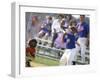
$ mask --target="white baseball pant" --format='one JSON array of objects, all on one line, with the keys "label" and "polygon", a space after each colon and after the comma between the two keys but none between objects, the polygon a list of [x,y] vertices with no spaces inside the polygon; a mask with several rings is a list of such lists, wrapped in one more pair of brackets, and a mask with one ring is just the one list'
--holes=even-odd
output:
[{"label": "white baseball pant", "polygon": [[80,45],[81,52],[82,62],[85,62],[85,56],[86,48],[87,38],[80,38],[79,37],[78,42]]},{"label": "white baseball pant", "polygon": [[66,49],[60,60],[60,65],[72,65],[72,61],[76,60],[75,59],[76,53],[76,49],[75,48],[73,49]]}]

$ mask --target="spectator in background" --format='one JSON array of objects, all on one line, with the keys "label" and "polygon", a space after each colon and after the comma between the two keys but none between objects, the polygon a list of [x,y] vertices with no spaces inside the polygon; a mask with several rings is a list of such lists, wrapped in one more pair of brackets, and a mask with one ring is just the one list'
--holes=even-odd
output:
[{"label": "spectator in background", "polygon": [[38,35],[40,38],[45,37],[45,39],[49,39],[48,38],[51,34],[51,29],[52,21],[52,17],[50,16],[46,16],[46,18],[43,22],[41,28],[41,29]]},{"label": "spectator in background", "polygon": [[78,36],[79,36],[78,40],[79,46],[80,44],[81,52],[82,62],[85,62],[85,57],[86,47],[87,41],[89,34],[89,23],[88,25],[85,21],[85,15],[80,15],[80,20],[78,24],[77,23]]},{"label": "spectator in background", "polygon": [[39,21],[37,16],[32,16],[31,19],[27,25],[26,30],[27,38],[27,42],[28,44],[29,40],[34,39],[37,35],[40,29],[40,26]]},{"label": "spectator in background", "polygon": [[61,25],[62,18],[63,19],[66,17],[62,14],[59,14],[57,19],[54,20],[52,26],[52,38],[53,36],[52,41],[52,46],[51,44],[52,48],[54,46],[54,42],[57,37],[57,33],[61,31],[62,30]]},{"label": "spectator in background", "polygon": [[70,21],[73,21],[71,20],[76,21],[76,18],[71,15],[73,14],[67,14],[65,15],[66,17],[67,25],[69,26],[70,25]]}]

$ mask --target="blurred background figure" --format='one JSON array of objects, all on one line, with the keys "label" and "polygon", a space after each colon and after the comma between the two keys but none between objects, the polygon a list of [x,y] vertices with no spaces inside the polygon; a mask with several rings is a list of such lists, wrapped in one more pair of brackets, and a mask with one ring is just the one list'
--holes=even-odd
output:
[{"label": "blurred background figure", "polygon": [[37,35],[40,29],[40,25],[39,20],[37,16],[32,16],[30,13],[30,17],[26,27],[26,40],[28,44],[29,40],[34,39]]},{"label": "blurred background figure", "polygon": [[78,36],[79,36],[78,40],[79,46],[80,44],[81,52],[82,62],[85,62],[85,54],[87,46],[87,42],[89,41],[87,41],[89,37],[89,25],[85,20],[85,15],[80,15],[80,20],[78,24],[77,23]]},{"label": "blurred background figure", "polygon": [[63,41],[63,37],[64,33],[62,32],[58,32],[57,35],[57,37],[54,42],[54,47],[56,47],[58,49],[65,49],[65,43]]},{"label": "blurred background figure", "polygon": [[51,16],[46,16],[46,17],[42,23],[40,32],[38,34],[39,39],[40,38],[45,37],[45,39],[49,39],[48,38],[51,34],[51,29],[52,23],[53,21]]},{"label": "blurred background figure", "polygon": [[52,44],[51,45],[53,48],[54,44],[54,43],[57,37],[58,37],[57,33],[62,31],[63,30],[61,26],[61,22],[63,18],[64,19],[65,18],[64,14],[59,14],[57,18],[57,19],[54,20],[52,24]]},{"label": "blurred background figure", "polygon": [[68,23],[66,19],[67,18],[63,18],[60,23],[60,27],[65,31],[68,27]]}]

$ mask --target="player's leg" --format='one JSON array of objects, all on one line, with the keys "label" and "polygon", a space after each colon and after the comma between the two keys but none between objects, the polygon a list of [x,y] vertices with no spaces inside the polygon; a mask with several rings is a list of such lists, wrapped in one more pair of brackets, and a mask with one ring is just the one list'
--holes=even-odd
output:
[{"label": "player's leg", "polygon": [[80,49],[81,49],[79,45],[75,44],[76,49],[76,53],[79,53]]},{"label": "player's leg", "polygon": [[[43,37],[45,33],[44,32],[42,29],[38,34],[38,37],[41,38]],[[42,41],[41,40],[38,41],[40,45],[41,43],[42,45]]]},{"label": "player's leg", "polygon": [[26,58],[26,67],[31,67],[31,66],[30,62],[33,61],[27,57]]},{"label": "player's leg", "polygon": [[67,63],[67,52],[66,49],[60,60],[60,65],[66,65]]},{"label": "player's leg", "polygon": [[51,36],[53,36],[52,41],[51,47],[54,47],[54,43],[56,39],[58,36],[58,35],[59,34],[55,33]]},{"label": "player's leg", "polygon": [[71,57],[71,53],[72,53],[71,49],[68,49],[67,52],[67,65],[71,65],[72,64]]},{"label": "player's leg", "polygon": [[[49,36],[50,35],[46,32],[43,38],[46,40],[47,40]],[[48,45],[48,42],[45,42],[42,44],[47,45]]]},{"label": "player's leg", "polygon": [[80,37],[79,42],[81,48],[81,52],[82,62],[85,62],[85,57],[86,47],[86,43],[87,39],[85,38],[81,38]]},{"label": "player's leg", "polygon": [[86,40],[88,39],[84,38],[82,41],[81,48],[81,52],[82,62],[85,62],[85,58],[86,46]]},{"label": "player's leg", "polygon": [[46,40],[48,39],[49,35],[49,33],[47,32],[44,37]]},{"label": "player's leg", "polygon": [[78,51],[74,48],[75,49],[71,49],[70,52],[69,61],[69,65],[70,65],[74,64],[72,63],[75,62],[76,56],[76,51]]},{"label": "player's leg", "polygon": [[38,34],[39,39],[40,38],[43,37],[44,33],[44,31],[42,29]]},{"label": "player's leg", "polygon": [[[81,50],[80,46],[76,44],[75,46],[76,48],[75,47],[76,51],[76,55],[78,54],[79,54],[80,50]],[[75,62],[77,58],[77,57],[78,56],[75,56]]]}]

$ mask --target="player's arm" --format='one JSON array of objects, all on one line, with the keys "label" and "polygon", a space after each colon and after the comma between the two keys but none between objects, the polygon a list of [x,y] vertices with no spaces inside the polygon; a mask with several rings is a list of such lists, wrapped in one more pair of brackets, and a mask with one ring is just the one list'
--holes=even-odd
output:
[{"label": "player's arm", "polygon": [[29,48],[26,48],[26,56],[31,56],[31,54]]},{"label": "player's arm", "polygon": [[27,51],[26,56],[31,56],[30,52],[28,52]]},{"label": "player's arm", "polygon": [[68,36],[66,32],[63,36],[63,42],[69,43],[70,42],[70,38],[69,40]]},{"label": "player's arm", "polygon": [[67,45],[70,41],[70,39],[67,39]]},{"label": "player's arm", "polygon": [[67,33],[64,33],[62,39],[63,44],[65,41],[66,43],[66,37]]},{"label": "player's arm", "polygon": [[80,45],[76,40],[75,42],[79,47]]},{"label": "player's arm", "polygon": [[78,40],[79,37],[77,33],[75,36],[75,42],[79,47],[80,45],[77,40]]},{"label": "player's arm", "polygon": [[80,32],[84,30],[84,27],[80,27],[81,25],[82,24],[77,24],[77,26],[76,27],[78,32]]}]

